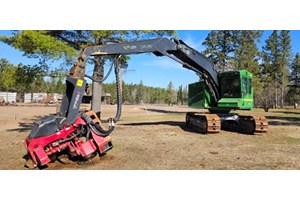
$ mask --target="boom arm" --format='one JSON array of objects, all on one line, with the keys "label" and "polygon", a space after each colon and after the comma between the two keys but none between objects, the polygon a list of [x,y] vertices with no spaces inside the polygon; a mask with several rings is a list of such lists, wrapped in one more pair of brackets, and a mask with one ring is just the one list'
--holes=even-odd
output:
[{"label": "boom arm", "polygon": [[184,67],[193,71],[204,79],[209,90],[213,98],[212,99],[214,104],[217,104],[217,102],[220,98],[219,89],[219,84],[218,80],[217,73],[212,62],[202,54],[185,44],[183,41],[179,40],[163,38],[158,38],[156,39],[142,40],[138,41],[134,41],[123,43],[119,43],[103,45],[87,47],[81,52],[80,59],[84,59],[90,56],[99,56],[110,55],[129,54],[152,53],[158,56],[166,56],[182,64]]}]

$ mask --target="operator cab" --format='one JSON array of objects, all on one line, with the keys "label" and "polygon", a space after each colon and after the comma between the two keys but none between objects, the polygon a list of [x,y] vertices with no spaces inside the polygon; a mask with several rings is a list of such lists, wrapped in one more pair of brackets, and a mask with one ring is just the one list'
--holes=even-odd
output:
[{"label": "operator cab", "polygon": [[220,73],[218,76],[220,86],[220,90],[221,98],[218,102],[218,107],[237,109],[248,110],[252,109],[253,105],[253,95],[252,78],[252,74],[249,72],[245,70],[240,70],[242,71],[232,71]]}]

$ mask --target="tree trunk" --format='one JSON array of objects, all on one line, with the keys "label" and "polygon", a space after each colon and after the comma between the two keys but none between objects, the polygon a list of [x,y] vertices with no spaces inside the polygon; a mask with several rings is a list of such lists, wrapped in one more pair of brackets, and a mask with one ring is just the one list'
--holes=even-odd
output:
[{"label": "tree trunk", "polygon": [[283,108],[284,104],[284,86],[282,86],[281,89],[281,108]]},{"label": "tree trunk", "polygon": [[[97,115],[101,120],[101,106],[102,88],[102,83],[100,83],[93,81],[92,86],[92,99],[91,108]],[[95,58],[95,64],[94,69],[93,78],[98,80],[102,80],[104,75],[104,60],[101,58]]]},{"label": "tree trunk", "polygon": [[[120,93],[123,94],[123,75],[124,71],[123,70],[125,69],[121,68],[120,69],[119,73],[120,83]],[[122,103],[123,103],[123,102],[121,99]]]},{"label": "tree trunk", "polygon": [[275,109],[279,108],[278,107],[278,95],[277,88],[278,90],[277,83],[277,79],[275,76]]}]

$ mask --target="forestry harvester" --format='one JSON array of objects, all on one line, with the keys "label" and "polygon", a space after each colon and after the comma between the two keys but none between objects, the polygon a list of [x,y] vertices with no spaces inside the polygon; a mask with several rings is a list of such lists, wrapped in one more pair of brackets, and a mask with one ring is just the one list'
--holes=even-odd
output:
[{"label": "forestry harvester", "polygon": [[[66,81],[66,92],[59,113],[40,120],[32,129],[24,144],[28,152],[28,159],[33,167],[46,165],[57,158],[62,153],[67,154],[71,160],[85,161],[93,157],[98,154],[103,155],[112,148],[112,142],[110,136],[115,127],[115,123],[119,120],[121,113],[121,85],[119,76],[120,60],[123,55],[146,53],[152,53],[157,56],[166,56],[180,63],[183,67],[193,71],[199,76],[200,81],[189,85],[189,107],[196,108],[203,108],[208,109],[210,113],[202,113],[190,112],[186,114],[186,125],[201,133],[219,133],[221,128],[227,130],[250,134],[254,134],[267,132],[268,126],[268,122],[265,117],[257,116],[252,114],[242,115],[229,112],[232,110],[251,110],[253,107],[253,97],[252,74],[246,70],[234,71],[230,71],[219,73],[215,70],[214,65],[207,57],[187,45],[181,40],[162,38],[92,46],[83,49],[77,61],[71,69]],[[91,77],[85,74],[85,68],[84,61],[91,56],[114,56],[114,66],[116,78],[117,92],[117,112],[115,117],[106,120],[102,120],[92,111],[80,111],[80,106],[86,85],[85,77],[91,78],[95,81],[101,82],[104,80],[95,80]],[[101,123],[109,123],[107,130]]]}]

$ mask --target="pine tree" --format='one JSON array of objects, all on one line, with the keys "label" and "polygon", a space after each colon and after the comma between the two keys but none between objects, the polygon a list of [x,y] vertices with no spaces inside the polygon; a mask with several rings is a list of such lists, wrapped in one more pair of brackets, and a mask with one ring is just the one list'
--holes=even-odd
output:
[{"label": "pine tree", "polygon": [[145,92],[142,80],[141,80],[138,86],[137,87],[135,99],[135,103],[137,104],[141,103],[141,102],[143,99],[145,95]]},{"label": "pine tree", "polygon": [[298,53],[297,53],[294,58],[291,65],[290,64],[290,69],[291,73],[290,76],[290,80],[291,84],[297,87],[300,87],[300,54]]},{"label": "pine tree", "polygon": [[272,32],[272,33],[266,41],[265,40],[266,45],[262,47],[263,51],[262,50],[263,66],[263,74],[270,76],[274,81],[275,78],[275,74],[279,72],[279,64],[280,48],[278,35],[278,31],[276,30]]},{"label": "pine tree", "polygon": [[300,54],[298,53],[297,53],[294,58],[290,66],[290,74],[289,79],[290,83],[288,93],[287,92],[287,97],[290,103],[294,105],[296,109],[296,103],[300,104]]},{"label": "pine tree", "polygon": [[256,43],[259,42],[259,38],[261,37],[262,33],[262,31],[261,31],[240,30],[242,31],[236,31],[235,37],[236,41],[235,39],[236,46],[234,50],[234,55],[233,60],[234,58],[233,66],[234,64],[234,69],[240,70],[244,69],[247,70],[253,74],[253,85],[255,89],[254,92],[255,92],[255,96],[259,94],[261,91],[261,84],[259,78],[260,71],[258,62],[260,54]]},{"label": "pine tree", "polygon": [[274,91],[270,98],[275,100],[275,108],[277,108],[280,101],[280,106],[283,107],[284,103],[284,88],[287,83],[288,71],[288,67],[290,62],[291,56],[291,40],[289,31],[284,31],[278,32],[280,31],[275,30],[266,41],[266,45],[263,48],[262,56],[263,60],[262,71],[262,78],[261,80],[265,88],[269,90]]},{"label": "pine tree", "polygon": [[280,52],[280,44],[279,42],[278,31],[276,30],[272,32],[272,33],[269,37],[265,42],[265,46],[263,46],[262,57],[263,61],[262,68],[261,80],[264,90],[267,90],[269,95],[262,94],[262,98],[265,98],[266,104],[269,106],[274,103],[270,101],[275,100],[274,105],[276,109],[278,106],[278,90],[279,86],[278,81],[278,77],[280,66],[279,62]]},{"label": "pine tree", "polygon": [[185,88],[184,86],[183,93],[183,100],[184,104],[188,104],[188,86],[186,86]]},{"label": "pine tree", "polygon": [[258,73],[259,69],[258,62],[259,51],[257,47],[256,42],[259,42],[259,38],[261,37],[262,33],[262,31],[249,31],[241,30],[235,32],[235,45],[234,54],[233,59],[234,57],[234,63],[235,67],[234,68],[239,70],[244,69],[249,71]]},{"label": "pine tree", "polygon": [[284,104],[284,96],[286,92],[285,93],[285,88],[288,82],[288,78],[289,74],[288,72],[288,68],[290,64],[292,56],[291,49],[291,40],[290,31],[282,30],[280,33],[279,38],[281,50],[281,55],[279,61],[280,65],[279,82],[281,95],[280,96],[280,107],[283,108]]},{"label": "pine tree", "polygon": [[171,81],[168,85],[166,93],[166,102],[169,106],[175,103],[176,99],[176,94],[174,90],[174,87],[172,82]]},{"label": "pine tree", "polygon": [[280,106],[283,107],[284,103],[284,88],[287,83],[288,73],[288,68],[291,58],[291,43],[290,32],[284,30],[280,32],[275,30],[272,33],[270,37],[266,40],[266,44],[263,48],[262,57],[263,55],[263,67],[262,74],[263,72],[262,81],[265,86],[274,91],[273,97],[275,100],[275,108],[277,108],[280,101]]},{"label": "pine tree", "polygon": [[181,103],[179,104],[183,105],[183,96],[182,85],[180,85],[177,92],[177,104]]},{"label": "pine tree", "polygon": [[232,53],[234,52],[235,46],[235,31],[224,30],[220,30],[218,31],[211,31],[206,38],[202,44],[206,46],[206,50],[203,53],[207,55],[213,62],[215,65],[216,69],[222,72],[232,68],[230,64],[233,58],[232,57]]}]

